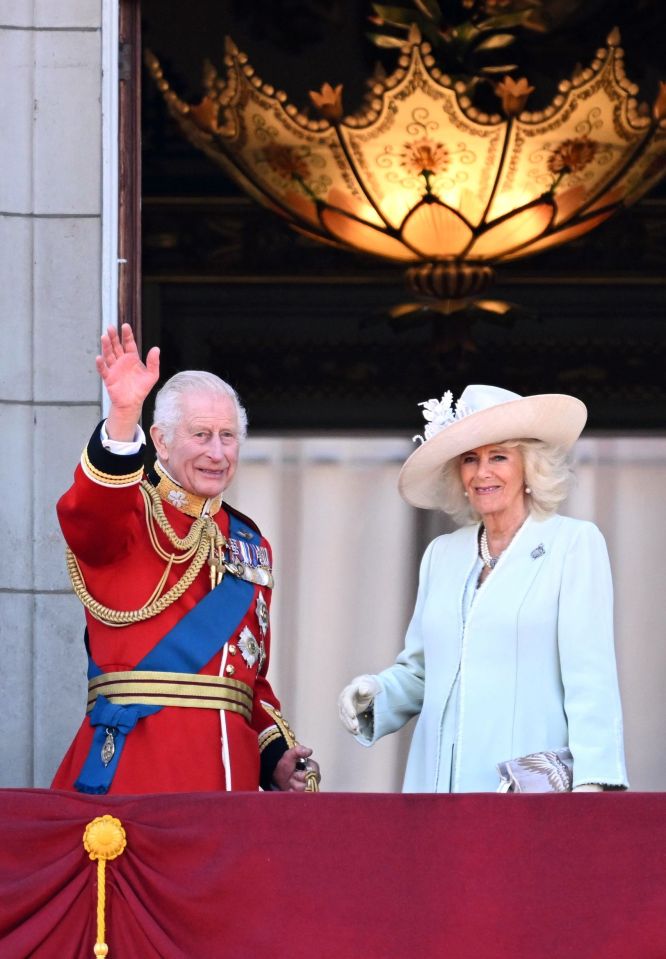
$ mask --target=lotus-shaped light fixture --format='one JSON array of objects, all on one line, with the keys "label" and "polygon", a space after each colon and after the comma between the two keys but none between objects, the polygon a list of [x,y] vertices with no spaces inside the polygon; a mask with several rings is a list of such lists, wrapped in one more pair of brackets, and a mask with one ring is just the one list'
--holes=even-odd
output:
[{"label": "lotus-shaped light fixture", "polygon": [[224,77],[209,65],[204,73],[205,95],[198,105],[185,104],[171,89],[156,58],[148,52],[147,62],[172,114],[188,139],[228,172],[244,190],[309,237],[404,264],[412,291],[442,298],[450,307],[479,292],[492,278],[494,265],[540,252],[582,236],[648,191],[666,171],[666,84],[662,84],[652,110],[638,104],[638,89],[625,75],[619,32],[615,29],[589,66],[561,83],[552,104],[537,113],[524,109],[532,88],[526,79],[506,77],[495,86],[497,113],[484,113],[471,102],[465,85],[450,78],[436,63],[430,46],[412,26],[393,74],[372,80],[364,107],[354,115],[344,116],[341,87],[328,84],[310,95],[319,118],[309,116],[288,103],[286,94],[263,82],[233,42],[227,41]]}]

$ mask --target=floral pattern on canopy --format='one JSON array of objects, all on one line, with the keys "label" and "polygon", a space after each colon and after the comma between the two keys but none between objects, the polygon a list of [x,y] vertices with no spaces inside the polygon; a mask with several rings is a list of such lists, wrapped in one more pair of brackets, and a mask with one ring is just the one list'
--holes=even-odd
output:
[{"label": "floral pattern on canopy", "polygon": [[[457,283],[484,286],[491,274],[488,265],[529,255],[580,237],[647,192],[666,173],[666,87],[663,83],[651,113],[638,107],[636,86],[626,78],[619,32],[615,29],[589,66],[560,84],[559,92],[547,109],[535,113],[523,109],[532,89],[524,79],[505,78],[496,88],[500,113],[486,114],[471,103],[464,86],[437,67],[431,48],[413,27],[392,75],[372,81],[366,105],[354,115],[343,116],[342,88],[326,84],[310,96],[321,117],[315,120],[288,103],[286,94],[263,82],[233,42],[227,40],[224,77],[209,65],[205,74],[206,95],[195,107],[183,102],[169,85],[155,56],[147,52],[148,66],[184,135],[230,174],[254,198],[287,219],[294,229],[316,239],[413,266],[442,264]],[[450,268],[466,264],[466,273]]]}]

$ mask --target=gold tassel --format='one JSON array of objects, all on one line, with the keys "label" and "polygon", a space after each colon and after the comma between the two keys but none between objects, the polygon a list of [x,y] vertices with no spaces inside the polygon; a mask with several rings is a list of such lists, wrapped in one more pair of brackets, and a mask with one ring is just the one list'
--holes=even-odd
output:
[{"label": "gold tassel", "polygon": [[86,827],[83,838],[84,847],[89,854],[90,860],[97,860],[97,939],[94,949],[94,956],[98,959],[105,959],[108,955],[108,946],[105,941],[105,907],[106,901],[105,878],[105,871],[106,861],[115,859],[122,854],[127,844],[125,831],[120,821],[109,814],[93,819]]}]

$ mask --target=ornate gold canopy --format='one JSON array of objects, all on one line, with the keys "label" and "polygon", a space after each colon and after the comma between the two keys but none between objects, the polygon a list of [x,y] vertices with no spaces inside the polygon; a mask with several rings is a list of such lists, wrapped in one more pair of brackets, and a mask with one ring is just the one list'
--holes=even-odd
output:
[{"label": "ornate gold canopy", "polygon": [[325,86],[310,95],[319,116],[315,119],[288,103],[286,94],[263,82],[233,42],[227,41],[224,77],[209,65],[205,71],[205,95],[198,105],[185,104],[170,87],[156,58],[148,52],[146,61],[172,113],[186,137],[218,164],[251,196],[289,221],[295,229],[315,239],[403,263],[414,291],[457,300],[479,292],[491,278],[494,264],[534,254],[582,236],[648,191],[666,172],[666,82],[651,110],[637,101],[638,88],[626,78],[619,32],[615,29],[589,66],[562,83],[549,107],[537,113],[524,109],[532,89],[525,80],[507,77],[496,86],[497,113],[484,113],[471,103],[463,83],[457,83],[440,68],[416,27],[412,27],[393,74],[374,79],[362,110],[344,117],[341,87]]}]

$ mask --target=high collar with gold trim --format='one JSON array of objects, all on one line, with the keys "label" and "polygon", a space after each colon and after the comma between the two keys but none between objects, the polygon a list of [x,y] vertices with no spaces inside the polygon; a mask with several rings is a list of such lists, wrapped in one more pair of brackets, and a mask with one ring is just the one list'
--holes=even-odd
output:
[{"label": "high collar with gold trim", "polygon": [[221,493],[213,498],[207,498],[187,491],[174,480],[160,462],[156,459],[153,470],[149,473],[149,478],[162,499],[187,515],[196,518],[206,515],[214,516],[221,509],[223,497]]}]

